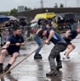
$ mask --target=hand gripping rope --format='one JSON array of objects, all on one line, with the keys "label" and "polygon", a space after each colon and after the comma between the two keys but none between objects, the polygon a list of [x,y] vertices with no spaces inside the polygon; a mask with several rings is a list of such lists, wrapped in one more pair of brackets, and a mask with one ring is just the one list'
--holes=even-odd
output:
[{"label": "hand gripping rope", "polygon": [[[33,54],[38,48],[36,49],[32,52],[29,54],[24,57],[26,58],[24,58],[19,62],[7,71],[3,73],[0,77],[0,79],[5,75],[12,70],[17,66],[22,63],[22,62]],[[39,48],[44,46],[44,44],[39,47]]]}]

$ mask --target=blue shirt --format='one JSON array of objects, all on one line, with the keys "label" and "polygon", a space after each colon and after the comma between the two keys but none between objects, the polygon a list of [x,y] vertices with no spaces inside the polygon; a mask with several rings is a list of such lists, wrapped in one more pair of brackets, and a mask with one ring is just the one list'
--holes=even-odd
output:
[{"label": "blue shirt", "polygon": [[[56,32],[54,32],[54,34],[50,41],[55,44],[57,44],[59,42],[65,43],[67,42],[63,39],[65,38],[63,38]],[[52,29],[48,29],[47,32],[47,37],[49,37],[49,34]]]},{"label": "blue shirt", "polygon": [[43,25],[41,26],[42,30],[47,30],[46,25]]},{"label": "blue shirt", "polygon": [[[17,36],[11,35],[8,39],[8,40],[10,43],[11,44],[21,43],[25,41],[24,40],[22,36],[20,35],[21,36]],[[17,51],[17,53],[20,49],[20,46],[12,45],[11,45],[7,48],[8,50]]]}]

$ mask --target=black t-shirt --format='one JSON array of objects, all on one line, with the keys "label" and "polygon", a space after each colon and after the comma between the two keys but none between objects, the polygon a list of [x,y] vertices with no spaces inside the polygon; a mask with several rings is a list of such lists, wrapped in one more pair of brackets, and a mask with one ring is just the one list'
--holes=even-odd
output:
[{"label": "black t-shirt", "polygon": [[25,22],[21,22],[20,25],[22,26],[26,26],[28,24]]},{"label": "black t-shirt", "polygon": [[[20,35],[21,36],[17,36],[11,35],[8,39],[8,41],[12,44],[20,43],[24,42],[24,40],[22,36]],[[20,48],[20,46],[12,45],[11,45],[6,49],[19,52]]]},{"label": "black t-shirt", "polygon": [[78,34],[77,30],[71,30],[70,34],[69,34],[68,38],[64,37],[64,39],[67,41],[65,42],[69,42],[74,39],[75,39]]}]

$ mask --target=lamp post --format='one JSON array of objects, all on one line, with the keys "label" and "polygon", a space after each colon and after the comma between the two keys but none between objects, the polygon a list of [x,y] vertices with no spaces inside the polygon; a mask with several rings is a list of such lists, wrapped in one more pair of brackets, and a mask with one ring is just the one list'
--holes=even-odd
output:
[{"label": "lamp post", "polygon": [[65,0],[65,7],[67,7],[67,1]]},{"label": "lamp post", "polygon": [[43,5],[43,0],[40,1],[41,5],[41,8],[45,7]]}]

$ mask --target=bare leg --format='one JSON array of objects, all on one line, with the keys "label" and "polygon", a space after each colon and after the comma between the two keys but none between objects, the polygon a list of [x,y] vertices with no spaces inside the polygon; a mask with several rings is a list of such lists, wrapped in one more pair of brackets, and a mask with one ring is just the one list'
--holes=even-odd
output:
[{"label": "bare leg", "polygon": [[5,59],[5,57],[8,53],[6,49],[4,50],[2,50],[0,56],[0,73],[4,72],[3,71],[3,63]]},{"label": "bare leg", "polygon": [[8,53],[6,49],[5,49],[1,51],[0,58],[0,63],[3,63],[5,59],[5,56],[9,54]]},{"label": "bare leg", "polygon": [[17,52],[13,53],[13,54],[7,66],[6,66],[4,71],[6,72],[8,69],[9,71],[9,69],[16,60],[17,56],[18,58],[19,53]]},{"label": "bare leg", "polygon": [[18,57],[19,53],[17,52],[15,52],[9,62],[10,65],[11,63],[11,65],[15,62],[17,57]]},{"label": "bare leg", "polygon": [[76,48],[75,47],[73,44],[69,44],[71,45],[68,45],[68,49],[65,54],[66,57],[68,57],[71,52],[72,51]]}]

